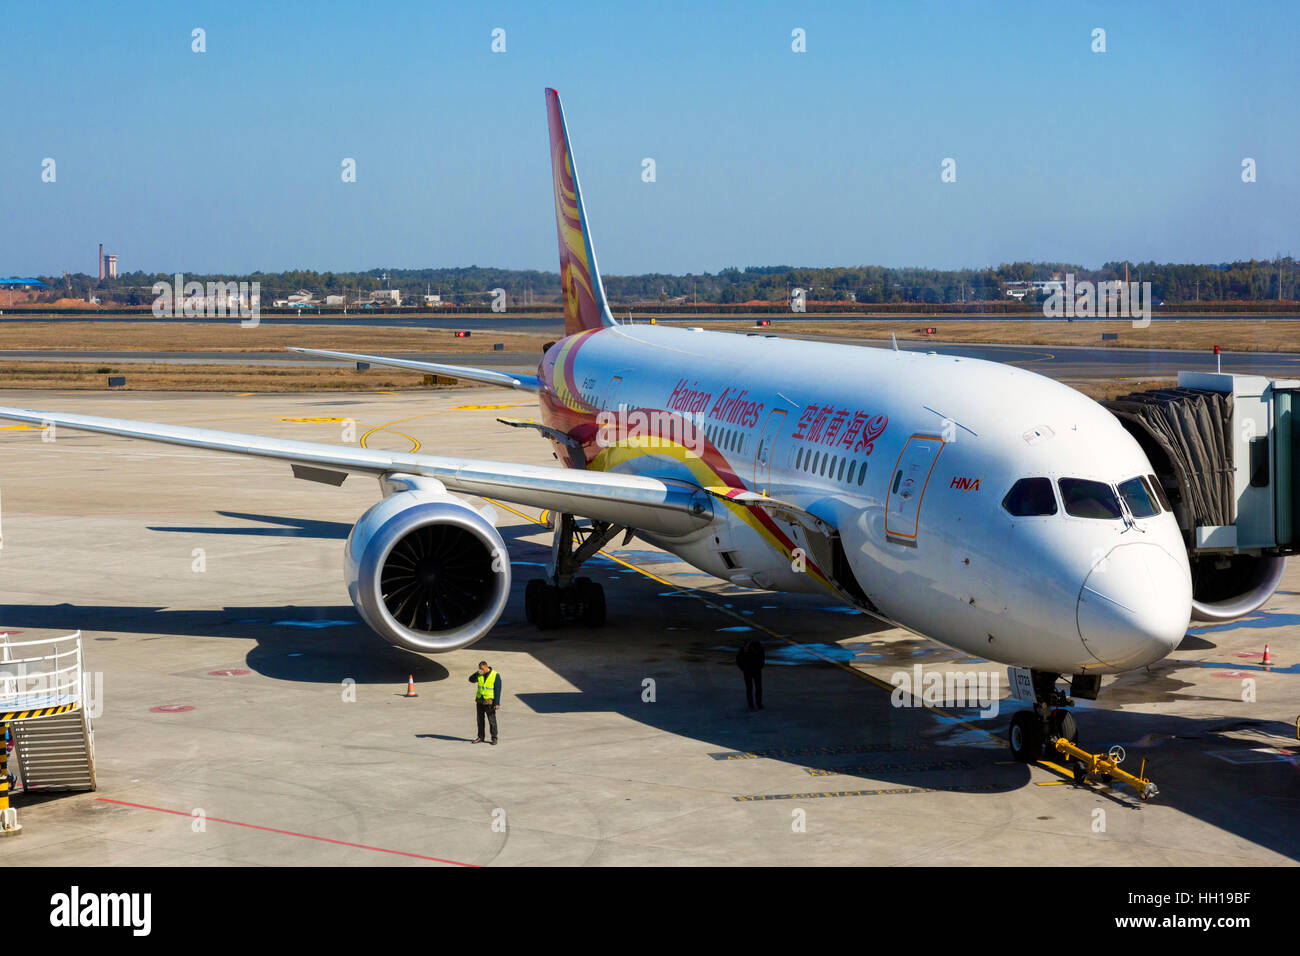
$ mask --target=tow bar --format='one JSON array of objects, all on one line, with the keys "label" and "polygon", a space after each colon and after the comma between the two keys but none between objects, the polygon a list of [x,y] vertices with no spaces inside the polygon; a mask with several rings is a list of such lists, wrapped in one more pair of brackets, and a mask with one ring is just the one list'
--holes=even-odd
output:
[{"label": "tow bar", "polygon": [[1089,753],[1063,737],[1057,737],[1052,746],[1063,755],[1067,755],[1077,783],[1083,784],[1088,776],[1098,776],[1105,782],[1116,779],[1128,784],[1136,791],[1141,800],[1147,801],[1159,792],[1155,784],[1144,776],[1145,762],[1143,758],[1139,774],[1135,776],[1120,768],[1126,756],[1124,749],[1118,745],[1112,747],[1106,756]]}]

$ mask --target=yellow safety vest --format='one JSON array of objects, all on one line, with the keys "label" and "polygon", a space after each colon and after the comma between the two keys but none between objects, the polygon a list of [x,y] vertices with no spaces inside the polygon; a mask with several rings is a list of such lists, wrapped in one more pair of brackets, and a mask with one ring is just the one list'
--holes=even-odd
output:
[{"label": "yellow safety vest", "polygon": [[477,685],[476,700],[482,700],[488,703],[494,703],[495,689],[497,681],[497,672],[491,669],[487,675],[479,674],[477,678]]}]

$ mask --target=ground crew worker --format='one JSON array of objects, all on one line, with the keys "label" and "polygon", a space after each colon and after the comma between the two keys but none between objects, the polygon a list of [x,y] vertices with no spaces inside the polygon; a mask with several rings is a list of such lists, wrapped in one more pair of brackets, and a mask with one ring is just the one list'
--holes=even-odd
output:
[{"label": "ground crew worker", "polygon": [[499,673],[494,670],[484,661],[480,661],[477,671],[471,674],[468,680],[477,684],[476,694],[477,726],[477,736],[471,743],[485,742],[485,718],[491,729],[491,745],[498,744],[498,728],[496,712],[502,693],[502,683]]},{"label": "ground crew worker", "polygon": [[763,709],[762,696],[762,671],[765,661],[765,653],[762,643],[755,639],[748,642],[737,652],[736,662],[744,677],[749,710]]}]

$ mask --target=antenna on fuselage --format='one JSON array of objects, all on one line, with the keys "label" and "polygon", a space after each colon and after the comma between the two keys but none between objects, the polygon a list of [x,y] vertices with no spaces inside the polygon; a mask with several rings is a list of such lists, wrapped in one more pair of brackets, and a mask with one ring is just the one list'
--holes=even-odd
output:
[{"label": "antenna on fuselage", "polygon": [[896,338],[895,333],[891,332],[891,337],[892,347],[895,352],[899,351],[898,344]]}]

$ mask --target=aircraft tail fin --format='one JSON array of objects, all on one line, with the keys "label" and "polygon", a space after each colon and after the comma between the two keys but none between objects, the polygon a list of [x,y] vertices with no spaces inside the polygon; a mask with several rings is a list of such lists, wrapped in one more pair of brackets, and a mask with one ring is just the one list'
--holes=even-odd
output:
[{"label": "aircraft tail fin", "polygon": [[560,269],[566,336],[615,324],[607,303],[597,264],[559,95],[554,89],[547,89],[546,94],[560,262]]}]

